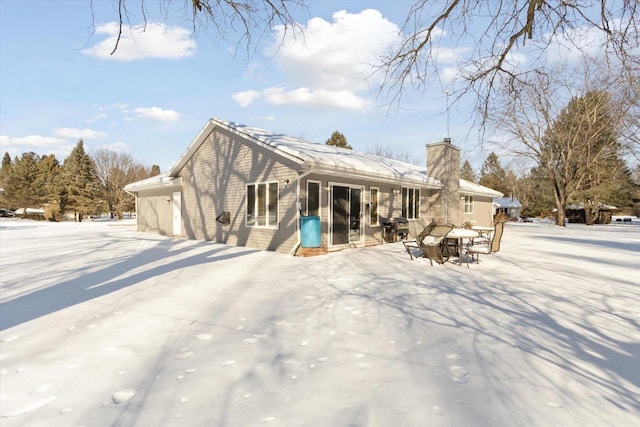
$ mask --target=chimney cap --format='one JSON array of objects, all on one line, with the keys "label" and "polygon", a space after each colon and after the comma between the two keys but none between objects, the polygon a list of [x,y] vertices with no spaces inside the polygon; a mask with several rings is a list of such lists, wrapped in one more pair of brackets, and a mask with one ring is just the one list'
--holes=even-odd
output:
[{"label": "chimney cap", "polygon": [[447,144],[451,144],[451,138],[447,137],[442,140]]}]

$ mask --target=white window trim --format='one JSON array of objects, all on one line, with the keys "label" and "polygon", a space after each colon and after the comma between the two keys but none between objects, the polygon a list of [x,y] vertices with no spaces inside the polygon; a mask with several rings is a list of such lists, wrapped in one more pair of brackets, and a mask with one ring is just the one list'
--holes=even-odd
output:
[{"label": "white window trim", "polygon": [[372,216],[370,211],[369,216],[369,226],[372,227],[378,227],[381,225],[380,222],[380,189],[377,187],[370,187],[369,190],[369,210],[373,209],[373,190],[377,191],[376,192],[377,204],[377,208],[376,223],[374,224],[371,222]]},{"label": "white window trim", "polygon": [[[263,229],[278,229],[279,225],[279,207],[280,203],[279,192],[280,188],[279,181],[263,181],[259,182],[246,183],[245,187],[245,194],[246,198],[245,207],[245,226],[250,228]],[[262,184],[266,185],[266,192],[265,196],[267,200],[267,210],[265,214],[266,218],[266,225],[261,225],[255,224],[251,226],[248,222],[248,198],[249,186],[254,186],[254,191],[257,190],[257,186]],[[269,190],[270,184],[277,184],[277,193],[276,224],[270,224],[269,221]],[[258,202],[257,191],[254,198],[254,213],[257,223]]]},{"label": "white window trim", "polygon": [[[414,187],[401,187],[401,199],[403,193],[406,188],[407,192],[407,206],[401,206],[401,210],[406,209],[407,214],[406,219],[418,219],[421,217],[420,212],[420,206],[421,194],[420,188]],[[413,190],[414,194],[414,200],[413,209],[410,209],[410,201],[408,196],[409,194],[409,190]],[[416,199],[416,194],[418,199],[417,208],[418,215],[415,217],[416,205],[415,201]]]},{"label": "white window trim", "polygon": [[472,195],[465,195],[464,198],[464,214],[473,214],[474,212],[474,207],[475,203],[474,196]]}]

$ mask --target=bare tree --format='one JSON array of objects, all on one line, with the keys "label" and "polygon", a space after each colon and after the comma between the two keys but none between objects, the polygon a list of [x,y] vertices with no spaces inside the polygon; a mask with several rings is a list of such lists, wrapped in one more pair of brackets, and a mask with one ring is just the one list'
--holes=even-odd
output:
[{"label": "bare tree", "polygon": [[489,118],[493,126],[508,137],[501,145],[512,152],[531,159],[536,165],[539,172],[548,177],[552,183],[557,211],[556,224],[564,225],[566,204],[582,189],[592,184],[591,179],[595,176],[601,177],[603,169],[626,152],[637,151],[638,143],[633,136],[638,134],[637,110],[640,92],[630,89],[635,85],[621,85],[615,74],[603,72],[592,62],[586,62],[583,68],[557,68],[553,74],[545,75],[539,74],[533,79],[504,91],[500,108],[495,108]]},{"label": "bare tree", "polygon": [[129,211],[133,197],[124,191],[124,187],[130,183],[147,177],[148,173],[145,168],[137,164],[129,154],[116,152],[105,148],[97,149],[93,156],[96,167],[97,175],[102,187],[103,193],[111,218],[117,217],[121,219],[124,211]]},{"label": "bare tree", "polygon": [[[250,55],[265,35],[277,26],[282,26],[285,34],[289,30],[300,27],[292,15],[298,10],[305,8],[304,0],[162,0],[111,0],[114,5],[118,15],[119,30],[117,39],[111,54],[115,53],[126,25],[131,25],[132,18],[141,19],[145,25],[151,20],[158,18],[153,12],[161,14],[160,19],[166,19],[166,15],[173,11],[179,11],[186,12],[193,25],[194,31],[199,23],[205,28],[212,27],[222,39],[229,40],[233,38],[237,46],[244,45]],[[92,12],[94,0],[90,0]],[[135,9],[128,7],[135,4]],[[135,17],[139,13],[141,18]]]},{"label": "bare tree", "polygon": [[[622,62],[627,68],[636,69],[640,66],[640,41],[638,25],[640,13],[640,0],[598,0],[590,2],[547,0],[495,0],[488,2],[473,0],[414,0],[402,25],[403,41],[385,56],[378,65],[385,78],[381,89],[389,92],[393,101],[399,102],[407,89],[431,90],[444,71],[457,70],[456,79],[463,84],[452,93],[454,101],[466,93],[472,92],[478,96],[478,107],[483,119],[488,111],[491,95],[505,84],[516,85],[527,81],[527,74],[545,72],[537,61],[552,44],[562,43],[578,50],[585,50],[586,30],[600,36],[602,46],[598,46],[609,61]],[[162,20],[171,14],[186,13],[196,31],[197,25],[216,31],[220,38],[245,45],[249,54],[253,53],[265,35],[279,25],[284,29],[283,34],[301,27],[296,20],[299,10],[306,11],[308,2],[304,0],[112,0],[120,27],[118,37],[112,53],[117,50],[124,27],[131,24],[132,19],[142,19],[145,24],[159,14]],[[521,46],[526,46],[532,68],[521,68],[516,57]],[[458,56],[455,46],[460,46],[466,51]],[[466,46],[473,46],[470,52]]]},{"label": "bare tree", "polygon": [[[402,27],[405,38],[399,47],[384,58],[381,69],[386,77],[383,85],[398,103],[406,89],[431,90],[446,69],[456,69],[455,79],[463,84],[452,94],[454,101],[466,93],[475,93],[478,97],[479,112],[483,121],[490,108],[489,101],[495,91],[507,87],[515,89],[530,80],[529,73],[546,73],[537,61],[553,43],[559,43],[580,51],[586,50],[584,31],[594,31],[601,39],[602,46],[597,46],[609,61],[623,63],[625,69],[637,69],[640,64],[638,28],[640,6],[638,0],[599,0],[592,2],[541,0],[514,1],[510,0],[496,0],[489,2],[473,0],[418,0],[413,5]],[[521,46],[525,46],[533,68],[522,68],[515,55]],[[472,45],[472,51],[458,54],[453,46],[465,46]]]},{"label": "bare tree", "polygon": [[372,146],[367,147],[365,151],[367,154],[371,154],[386,158],[392,159],[416,165],[424,164],[424,160],[417,159],[408,152],[405,151],[398,147],[394,147],[391,145],[387,145],[377,144]]}]

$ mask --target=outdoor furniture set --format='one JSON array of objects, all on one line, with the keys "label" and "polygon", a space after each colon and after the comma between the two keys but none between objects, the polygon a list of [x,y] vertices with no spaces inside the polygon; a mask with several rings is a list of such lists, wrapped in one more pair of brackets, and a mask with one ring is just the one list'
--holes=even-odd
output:
[{"label": "outdoor furniture set", "polygon": [[499,251],[504,227],[504,221],[496,221],[493,227],[475,226],[466,223],[464,227],[456,227],[451,224],[439,224],[432,222],[426,225],[421,220],[414,220],[409,225],[409,235],[413,237],[402,242],[412,261],[414,257],[413,251],[418,250],[421,257],[428,258],[432,266],[434,260],[440,264],[447,262],[451,256],[457,257],[458,265],[462,265],[462,259],[464,254],[468,268],[470,259],[479,262],[479,254],[491,254]]}]

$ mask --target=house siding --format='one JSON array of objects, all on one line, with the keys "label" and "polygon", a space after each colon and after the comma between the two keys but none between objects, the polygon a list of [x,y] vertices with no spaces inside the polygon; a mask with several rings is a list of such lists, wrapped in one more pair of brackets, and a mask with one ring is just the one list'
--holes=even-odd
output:
[{"label": "house siding", "polygon": [[137,226],[139,231],[146,232],[154,232],[163,235],[172,236],[173,226],[173,216],[172,191],[154,190],[156,191],[140,192],[137,198]]},{"label": "house siding", "polygon": [[466,222],[470,222],[475,225],[484,226],[491,226],[493,223],[493,197],[474,195],[474,206],[473,213],[464,213],[464,200],[460,199],[460,216],[463,218],[462,223]]},{"label": "house siding", "polygon": [[[295,179],[297,174],[292,168],[277,160],[273,154],[256,145],[246,142],[241,138],[217,127],[209,136],[180,171],[178,176],[182,177],[183,190],[182,228],[185,236],[192,239],[209,240],[231,245],[244,246],[287,253],[292,250],[297,241],[295,199]],[[245,223],[246,207],[246,184],[261,182],[278,182],[279,197],[278,210],[278,225],[274,228],[247,227]],[[230,224],[224,225],[217,222],[216,218],[225,211],[230,213]]]},{"label": "house siding", "polygon": [[[361,187],[366,194],[364,198],[364,203],[370,203],[370,190],[373,186],[379,190],[379,204],[378,209],[379,221],[378,225],[370,225],[369,212],[365,206],[361,220],[364,232],[364,239],[363,246],[372,246],[384,243],[383,228],[382,221],[400,217],[402,212],[402,202],[401,187],[397,185],[385,184],[374,181],[323,175],[316,175],[310,174],[302,180],[301,185],[300,199],[303,213],[306,212],[307,200],[307,181],[320,182],[320,207],[321,241],[322,247],[329,248],[330,225],[329,220],[331,214],[330,191],[331,185],[343,185]],[[428,221],[441,215],[442,209],[437,206],[439,192],[420,187],[420,217]]]}]

